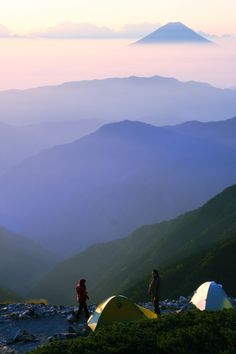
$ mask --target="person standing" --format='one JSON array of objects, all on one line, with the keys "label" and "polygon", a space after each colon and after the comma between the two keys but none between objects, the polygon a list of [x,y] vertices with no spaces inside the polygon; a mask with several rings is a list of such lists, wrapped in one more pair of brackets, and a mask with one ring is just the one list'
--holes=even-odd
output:
[{"label": "person standing", "polygon": [[90,316],[87,305],[87,301],[89,298],[86,287],[85,282],[86,284],[86,279],[80,279],[79,283],[76,286],[77,301],[79,304],[79,308],[76,316],[77,316],[78,319],[81,313],[83,309],[87,320]]},{"label": "person standing", "polygon": [[154,312],[159,315],[161,314],[160,311],[159,303],[160,291],[160,284],[161,282],[159,274],[157,270],[155,268],[152,272],[152,276],[148,289],[148,293],[152,298],[153,303],[154,307]]}]

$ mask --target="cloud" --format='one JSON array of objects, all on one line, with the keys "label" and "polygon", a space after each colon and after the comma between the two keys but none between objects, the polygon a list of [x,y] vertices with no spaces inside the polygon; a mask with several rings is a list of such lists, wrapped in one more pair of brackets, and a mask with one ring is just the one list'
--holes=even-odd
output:
[{"label": "cloud", "polygon": [[87,23],[79,23],[65,22],[60,24],[59,24],[49,28],[45,31],[35,33],[32,35],[37,37],[52,38],[108,38],[113,36],[113,31],[110,29],[106,27],[99,27],[95,25]]},{"label": "cloud", "polygon": [[202,31],[198,31],[199,34],[204,37],[208,39],[233,39],[236,37],[232,34],[224,34],[219,36],[219,35],[207,33]]},{"label": "cloud", "polygon": [[121,36],[122,34],[126,37],[134,37],[138,38],[146,35],[154,31],[160,27],[161,25],[158,23],[153,23],[143,22],[145,23],[133,24],[127,24],[118,32]]},{"label": "cloud", "polygon": [[79,23],[65,22],[51,27],[44,31],[31,34],[31,37],[52,38],[68,39],[71,38],[134,38],[138,38],[143,36],[153,31],[160,26],[157,24],[146,23],[136,24],[128,24],[118,30],[116,30],[106,27],[101,27],[88,23]]},{"label": "cloud", "polygon": [[7,37],[11,37],[12,35],[11,36],[11,31],[6,27],[5,26],[0,24],[0,37],[2,38]]}]

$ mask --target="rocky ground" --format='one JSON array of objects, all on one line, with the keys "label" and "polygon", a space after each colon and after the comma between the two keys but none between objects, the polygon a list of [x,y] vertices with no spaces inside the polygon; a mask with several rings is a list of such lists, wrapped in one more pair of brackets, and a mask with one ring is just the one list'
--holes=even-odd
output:
[{"label": "rocky ground", "polygon": [[[11,304],[7,305],[0,305],[0,354],[23,354],[28,352],[36,347],[47,343],[54,340],[63,340],[80,336],[86,336],[89,332],[85,319],[81,317],[77,322],[74,314],[78,307],[73,306],[60,306],[37,304],[38,305],[24,304]],[[175,312],[189,307],[189,299],[182,296],[177,300],[165,300],[160,303],[162,313]],[[152,310],[154,309],[151,303],[146,303],[142,305]],[[90,314],[94,312],[96,305],[89,306]],[[232,299],[232,300],[236,308],[236,299]]]}]

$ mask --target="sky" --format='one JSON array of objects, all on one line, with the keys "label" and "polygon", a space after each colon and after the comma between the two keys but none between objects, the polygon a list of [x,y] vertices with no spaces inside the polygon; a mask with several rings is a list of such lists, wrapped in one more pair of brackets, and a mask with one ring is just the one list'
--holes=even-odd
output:
[{"label": "sky", "polygon": [[197,30],[212,32],[219,35],[226,33],[231,33],[236,34],[235,22],[236,4],[235,0],[153,0],[49,0],[11,0],[3,1],[0,2],[0,23],[8,28],[15,33],[22,34],[40,31],[64,22],[84,23],[91,23],[100,26],[104,26],[117,29],[121,28],[126,24],[134,24],[146,22],[151,23],[162,23],[180,21]]},{"label": "sky", "polygon": [[[0,0],[0,90],[13,89],[23,89],[37,86],[54,85],[69,81],[77,81],[87,79],[130,76],[134,75],[145,76],[159,75],[173,77],[185,81],[191,80],[207,82],[219,87],[236,87],[236,23],[235,19],[236,9],[236,0],[94,0]],[[220,41],[218,49],[205,50],[191,50],[187,47],[176,47],[136,51],[127,49],[132,42],[131,38],[139,39],[168,22],[181,22],[196,31],[200,31],[214,41]]]}]

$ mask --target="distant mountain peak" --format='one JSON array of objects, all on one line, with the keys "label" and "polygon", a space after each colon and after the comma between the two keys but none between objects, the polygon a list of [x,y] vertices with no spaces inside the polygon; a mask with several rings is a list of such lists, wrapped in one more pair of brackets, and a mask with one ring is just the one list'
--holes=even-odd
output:
[{"label": "distant mountain peak", "polygon": [[161,27],[135,43],[136,44],[150,44],[181,43],[190,43],[207,44],[211,44],[213,43],[197,33],[187,26],[180,22],[170,22],[165,25]]},{"label": "distant mountain peak", "polygon": [[153,135],[155,135],[157,130],[159,128],[150,124],[138,121],[124,120],[123,121],[110,123],[103,126],[98,130],[99,135],[104,135],[110,137],[115,137],[119,139],[131,139],[135,140],[144,139],[146,139],[148,135],[150,138],[150,140]]},{"label": "distant mountain peak", "polygon": [[161,27],[164,28],[162,27],[168,28],[172,28],[170,27],[175,28],[189,28],[181,22],[170,22],[165,25]]}]

